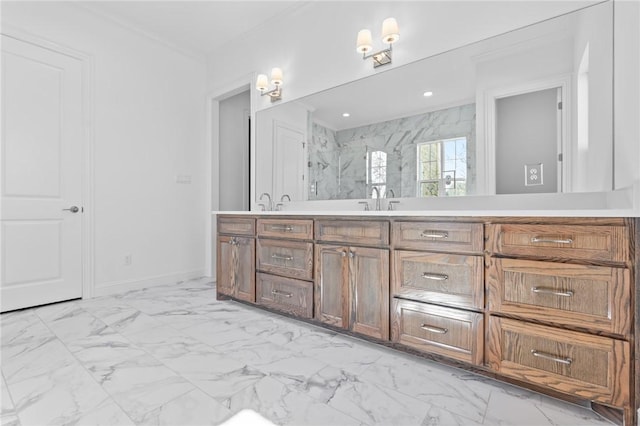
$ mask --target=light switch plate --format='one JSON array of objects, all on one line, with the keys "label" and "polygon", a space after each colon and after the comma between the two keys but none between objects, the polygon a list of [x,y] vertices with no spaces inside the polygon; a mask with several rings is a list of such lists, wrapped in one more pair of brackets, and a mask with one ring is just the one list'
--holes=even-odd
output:
[{"label": "light switch plate", "polygon": [[533,164],[525,164],[524,168],[525,170],[525,186],[532,186],[543,185],[543,163],[537,163]]}]

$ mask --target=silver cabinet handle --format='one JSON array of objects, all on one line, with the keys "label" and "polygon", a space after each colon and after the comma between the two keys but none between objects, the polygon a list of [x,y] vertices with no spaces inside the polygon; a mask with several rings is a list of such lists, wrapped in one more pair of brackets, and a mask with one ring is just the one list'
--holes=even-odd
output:
[{"label": "silver cabinet handle", "polygon": [[71,206],[70,208],[62,209],[62,211],[70,211],[72,213],[76,213],[80,211],[79,207],[75,206]]},{"label": "silver cabinet handle", "polygon": [[233,246],[237,245],[238,243],[238,242],[235,237],[231,237],[229,240],[229,244]]},{"label": "silver cabinet handle", "polygon": [[276,253],[273,253],[270,258],[282,260],[289,261],[293,260],[294,258],[293,256]]},{"label": "silver cabinet handle", "polygon": [[344,251],[342,251],[341,254],[342,257],[346,257],[347,255],[348,254]]},{"label": "silver cabinet handle", "polygon": [[444,239],[448,238],[448,232],[444,231],[425,230],[419,235],[422,237],[427,238],[431,238]]},{"label": "silver cabinet handle", "polygon": [[547,238],[539,236],[535,236],[531,238],[531,242],[534,243],[546,243],[567,244],[571,244],[574,240],[570,238],[563,239]]},{"label": "silver cabinet handle", "polygon": [[356,255],[355,252],[351,251],[350,250],[348,254],[349,256],[349,257],[353,259],[353,257],[354,259]]},{"label": "silver cabinet handle", "polygon": [[439,334],[446,334],[448,331],[448,329],[434,326],[432,326],[425,324],[421,324],[421,328],[427,331]]},{"label": "silver cabinet handle", "polygon": [[272,230],[274,230],[286,232],[291,232],[293,229],[294,228],[290,225],[272,225]]},{"label": "silver cabinet handle", "polygon": [[540,287],[533,287],[531,290],[533,293],[554,295],[564,297],[572,297],[574,294],[574,292],[570,290],[564,291],[558,291],[550,288]]},{"label": "silver cabinet handle", "polygon": [[276,291],[275,289],[271,291],[272,296],[273,295],[278,295],[283,296],[287,298],[291,298],[292,297],[292,293],[284,292],[277,290]]},{"label": "silver cabinet handle", "polygon": [[559,363],[567,365],[571,365],[572,361],[573,361],[572,358],[566,357],[562,357],[558,356],[548,353],[533,349],[532,348],[531,353],[534,357],[537,357],[553,361]]},{"label": "silver cabinet handle", "polygon": [[449,276],[445,274],[429,273],[425,272],[422,274],[422,278],[432,280],[440,281],[444,281],[448,280]]}]

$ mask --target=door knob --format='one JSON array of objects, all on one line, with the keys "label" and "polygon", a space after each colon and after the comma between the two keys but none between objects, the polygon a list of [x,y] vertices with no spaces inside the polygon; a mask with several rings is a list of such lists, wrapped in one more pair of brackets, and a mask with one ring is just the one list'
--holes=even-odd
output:
[{"label": "door knob", "polygon": [[79,212],[80,209],[76,206],[70,206],[72,207],[65,209],[61,209],[64,211],[70,211],[71,213],[75,213]]}]

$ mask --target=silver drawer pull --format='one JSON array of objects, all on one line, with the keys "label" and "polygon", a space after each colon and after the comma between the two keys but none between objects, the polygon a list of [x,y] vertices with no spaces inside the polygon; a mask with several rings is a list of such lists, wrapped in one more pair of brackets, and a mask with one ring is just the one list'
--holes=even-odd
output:
[{"label": "silver drawer pull", "polygon": [[271,256],[272,259],[277,259],[281,260],[290,261],[294,259],[293,256],[276,253],[273,253]]},{"label": "silver drawer pull", "polygon": [[434,326],[432,326],[425,324],[421,324],[421,328],[427,331],[439,334],[446,334],[448,331],[448,329]]},{"label": "silver drawer pull", "polygon": [[534,243],[546,243],[567,244],[571,244],[574,240],[570,238],[562,239],[546,238],[544,237],[536,236],[531,238],[531,242]]},{"label": "silver drawer pull", "polygon": [[448,238],[448,232],[444,231],[424,230],[420,235],[425,238],[431,238],[444,239]]},{"label": "silver drawer pull", "polygon": [[570,358],[568,357],[561,357],[548,353],[533,349],[532,348],[531,353],[534,357],[537,357],[553,361],[559,363],[567,365],[571,365],[572,361],[574,361]]},{"label": "silver drawer pull", "polygon": [[272,295],[278,295],[283,296],[287,298],[291,298],[292,297],[292,293],[284,292],[277,290],[276,291],[275,289],[271,291]]},{"label": "silver drawer pull", "polygon": [[282,231],[287,232],[291,232],[293,229],[294,228],[290,225],[272,225],[272,230]]},{"label": "silver drawer pull", "polygon": [[422,278],[432,280],[440,281],[444,281],[448,280],[449,276],[445,274],[429,273],[425,272],[422,274]]},{"label": "silver drawer pull", "polygon": [[572,297],[574,294],[574,292],[570,290],[564,291],[558,291],[551,288],[539,287],[534,287],[530,290],[534,293],[545,294],[547,294],[564,297]]}]

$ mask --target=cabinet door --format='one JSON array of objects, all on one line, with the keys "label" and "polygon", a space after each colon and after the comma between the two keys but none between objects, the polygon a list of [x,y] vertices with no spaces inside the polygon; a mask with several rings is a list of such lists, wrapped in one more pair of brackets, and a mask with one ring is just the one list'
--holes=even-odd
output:
[{"label": "cabinet door", "polygon": [[235,256],[233,256],[235,285],[235,297],[239,299],[255,303],[255,239],[249,238],[235,237]]},{"label": "cabinet door", "polygon": [[389,251],[385,249],[361,248],[352,247],[349,251],[350,326],[351,330],[358,333],[372,337],[385,340],[389,340]]},{"label": "cabinet door", "polygon": [[217,263],[217,289],[218,293],[234,297],[251,302],[255,302],[255,242],[252,238],[248,238],[225,236],[220,236],[218,240]]},{"label": "cabinet door", "polygon": [[235,272],[233,264],[233,257],[232,252],[234,251],[235,245],[231,243],[235,241],[234,237],[222,236],[218,237],[216,279],[216,284],[217,292],[229,296],[234,296],[234,288]]},{"label": "cabinet door", "polygon": [[314,299],[315,305],[315,318],[320,321],[328,324],[344,328],[348,328],[348,259],[347,257],[348,249],[342,246],[324,245],[316,245],[316,266]]}]

